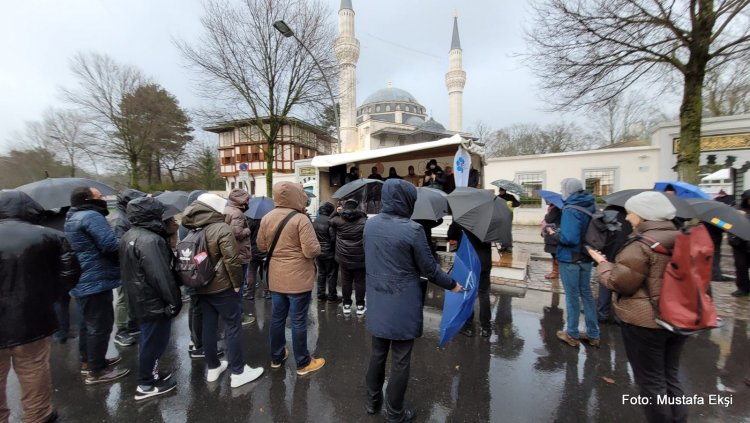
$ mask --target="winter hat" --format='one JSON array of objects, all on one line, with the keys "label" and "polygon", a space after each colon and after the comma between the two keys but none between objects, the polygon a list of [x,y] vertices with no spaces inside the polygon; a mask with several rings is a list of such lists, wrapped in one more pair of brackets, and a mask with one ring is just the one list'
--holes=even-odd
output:
[{"label": "winter hat", "polygon": [[356,200],[352,199],[349,199],[345,201],[343,205],[343,209],[348,210],[353,210],[357,209],[359,204]]},{"label": "winter hat", "polygon": [[666,195],[660,192],[651,191],[647,191],[636,195],[627,200],[624,206],[628,212],[636,214],[644,220],[651,221],[665,221],[672,220],[676,214],[676,209]]},{"label": "winter hat", "polygon": [[582,182],[578,179],[574,178],[566,178],[561,181],[561,196],[563,200],[567,199],[570,195],[576,192],[583,190],[583,186]]},{"label": "winter hat", "polygon": [[199,196],[196,201],[200,202],[214,210],[222,214],[226,206],[227,201],[216,194],[207,193]]},{"label": "winter hat", "polygon": [[435,159],[431,159],[428,163],[428,168],[430,165],[434,165],[437,166],[437,160]]}]

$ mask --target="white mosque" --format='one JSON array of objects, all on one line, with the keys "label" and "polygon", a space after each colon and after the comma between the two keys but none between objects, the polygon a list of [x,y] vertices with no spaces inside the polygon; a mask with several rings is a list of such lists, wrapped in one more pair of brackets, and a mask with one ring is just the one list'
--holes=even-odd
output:
[{"label": "white mosque", "polygon": [[449,54],[449,67],[445,79],[449,97],[450,119],[448,128],[426,115],[426,109],[415,97],[405,90],[389,85],[371,94],[358,106],[356,92],[356,67],[360,52],[360,46],[355,34],[355,15],[351,0],[342,0],[339,12],[339,36],[336,41],[335,51],[340,67],[339,103],[340,107],[341,137],[341,152],[353,152],[405,145],[445,138],[457,133],[467,136],[463,131],[462,122],[462,104],[463,90],[466,80],[466,74],[462,68],[462,52],[458,30],[457,17],[454,17],[453,33]]}]

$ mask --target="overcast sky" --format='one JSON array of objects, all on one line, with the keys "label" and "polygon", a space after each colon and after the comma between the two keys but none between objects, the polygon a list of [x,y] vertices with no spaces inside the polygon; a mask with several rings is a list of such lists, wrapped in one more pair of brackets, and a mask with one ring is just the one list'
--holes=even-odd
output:
[{"label": "overcast sky", "polygon": [[[458,11],[460,34],[467,80],[464,95],[464,129],[469,130],[480,119],[495,129],[512,124],[530,122],[542,123],[573,118],[556,113],[546,113],[533,77],[513,54],[524,52],[523,27],[528,18],[528,7],[524,1],[471,0],[352,0],[356,16],[356,33],[362,47],[357,70],[357,94],[358,105],[371,93],[392,81],[393,86],[407,90],[416,97],[439,122],[448,125],[448,96],[444,80],[447,69],[454,9]],[[60,87],[69,87],[75,84],[68,67],[70,58],[78,51],[94,51],[108,54],[117,60],[137,66],[171,92],[189,109],[200,106],[201,100],[192,88],[193,80],[177,50],[172,43],[172,38],[193,39],[201,32],[199,19],[202,11],[201,0],[25,0],[5,3],[0,17],[0,94],[0,150],[16,144],[14,133],[22,130],[25,121],[38,119],[47,107],[64,105],[60,97]],[[336,22],[340,0],[326,0],[331,10],[331,22]]]}]

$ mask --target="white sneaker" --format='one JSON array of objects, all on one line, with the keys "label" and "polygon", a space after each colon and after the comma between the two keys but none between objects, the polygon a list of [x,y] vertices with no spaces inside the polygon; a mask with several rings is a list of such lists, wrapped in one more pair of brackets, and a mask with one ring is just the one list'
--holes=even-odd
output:
[{"label": "white sneaker", "polygon": [[356,311],[356,315],[358,316],[362,316],[364,315],[366,311],[366,307],[363,305],[357,305]]},{"label": "white sneaker", "polygon": [[231,387],[235,388],[251,382],[259,378],[263,374],[264,370],[262,367],[257,368],[253,368],[245,364],[242,374],[231,374]]},{"label": "white sneaker", "polygon": [[348,315],[349,313],[350,315],[352,307],[350,304],[347,304],[343,305],[343,313]]},{"label": "white sneaker", "polygon": [[210,382],[215,382],[226,369],[227,369],[228,365],[228,361],[226,361],[222,360],[221,362],[220,360],[220,366],[217,368],[212,369],[208,369],[207,374],[207,381]]}]

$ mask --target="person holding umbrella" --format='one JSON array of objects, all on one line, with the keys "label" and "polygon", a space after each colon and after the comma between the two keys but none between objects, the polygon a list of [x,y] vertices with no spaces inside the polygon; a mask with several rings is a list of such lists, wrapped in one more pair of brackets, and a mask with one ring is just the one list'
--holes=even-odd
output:
[{"label": "person holding umbrella", "polygon": [[[736,273],[736,283],[737,289],[731,295],[735,297],[745,297],[750,296],[750,278],[748,273],[750,266],[750,242],[736,236],[730,235],[729,242],[733,249],[733,253]],[[738,209],[740,213],[744,214],[746,218],[750,219],[750,190],[746,190],[742,194],[740,203]]]},{"label": "person holding umbrella", "polygon": [[[591,259],[584,250],[583,237],[591,217],[580,208],[584,209],[591,213],[595,213],[594,197],[589,193],[585,192],[581,181],[574,178],[565,178],[561,183],[561,195],[565,205],[562,210],[560,229],[557,233],[558,244],[556,252],[560,270],[560,275],[565,292],[567,325],[565,329],[557,332],[557,337],[562,341],[573,347],[578,347],[580,343],[579,339],[586,339],[591,346],[599,347],[599,329],[595,305],[590,283],[592,267]],[[580,301],[583,300],[584,312],[587,331],[585,335],[579,331]],[[548,233],[555,233],[549,229]]]},{"label": "person holding umbrella", "polygon": [[[473,234],[463,228],[458,223],[454,222],[449,227],[447,235],[448,240],[456,241],[459,249],[462,234],[466,234],[478,256],[481,267],[477,297],[479,301],[480,313],[480,335],[485,338],[489,338],[492,332],[491,327],[491,306],[489,293],[491,284],[490,277],[490,273],[492,266],[492,245],[488,242],[483,242]],[[472,312],[460,332],[467,337],[474,337],[473,323],[474,319],[474,313]]]},{"label": "person holding umbrella", "polygon": [[[387,420],[401,422],[413,420],[416,414],[415,410],[405,406],[404,399],[409,379],[411,355],[415,339],[422,335],[423,325],[423,305],[420,275],[441,287],[458,293],[463,288],[443,271],[430,253],[430,249],[421,227],[410,219],[417,197],[417,189],[410,183],[404,180],[387,180],[383,186],[381,213],[366,222],[364,235],[366,283],[369,287],[366,298],[369,309],[367,328],[372,336],[372,350],[366,377],[368,399],[366,405],[367,414],[376,414],[385,401]],[[387,391],[384,396],[382,390],[385,378],[385,365],[390,351],[391,357],[391,369]]]},{"label": "person holding umbrella", "polygon": [[334,205],[329,202],[325,202],[319,207],[318,216],[313,223],[317,238],[321,248],[321,253],[316,259],[316,263],[318,268],[317,291],[317,297],[320,302],[325,301],[334,302],[338,301],[337,287],[338,273],[338,265],[335,259],[335,239],[331,239],[330,226],[330,220],[334,210]]},{"label": "person holding umbrella", "polygon": [[558,241],[555,235],[547,231],[548,228],[555,232],[559,229],[562,210],[549,201],[546,214],[542,223],[542,236],[544,240],[544,251],[552,256],[552,271],[543,277],[548,280],[557,280],[559,277],[559,265],[556,257],[556,253]]}]

